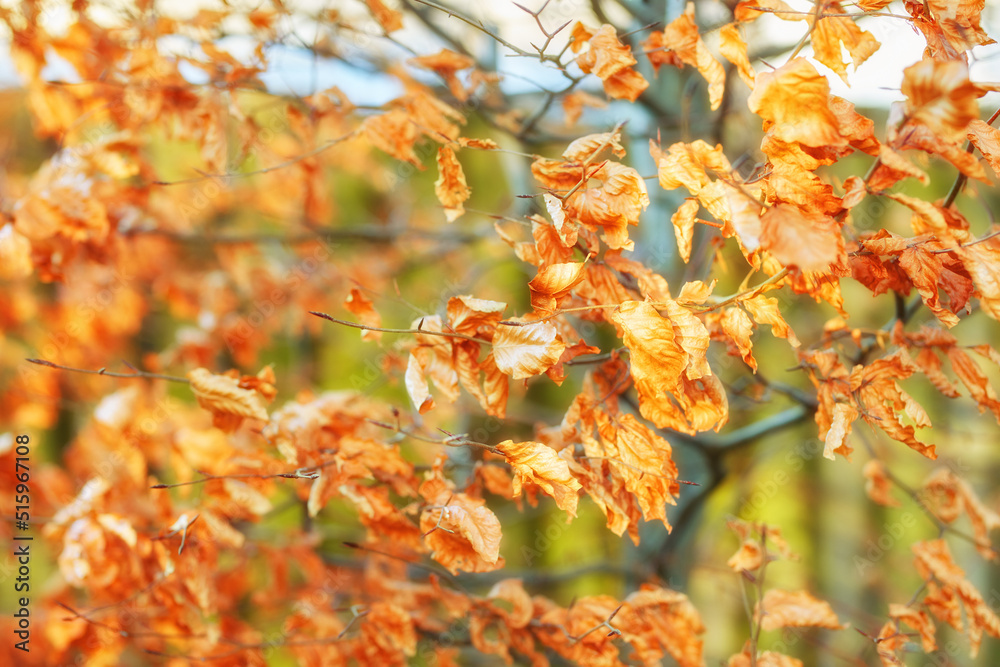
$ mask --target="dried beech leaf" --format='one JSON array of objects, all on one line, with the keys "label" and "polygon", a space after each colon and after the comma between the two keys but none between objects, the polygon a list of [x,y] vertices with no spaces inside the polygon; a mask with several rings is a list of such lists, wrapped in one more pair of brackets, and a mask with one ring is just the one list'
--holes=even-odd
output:
[{"label": "dried beech leaf", "polygon": [[541,374],[558,361],[566,346],[554,326],[548,322],[528,323],[519,326],[498,325],[493,342],[493,353],[497,368],[514,379],[522,379]]}]

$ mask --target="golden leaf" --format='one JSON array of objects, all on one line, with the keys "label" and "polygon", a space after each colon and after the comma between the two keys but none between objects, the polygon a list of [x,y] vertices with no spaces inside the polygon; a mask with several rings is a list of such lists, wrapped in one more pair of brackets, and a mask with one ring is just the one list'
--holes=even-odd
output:
[{"label": "golden leaf", "polygon": [[[577,56],[577,64],[584,73],[593,73],[601,79],[606,93],[614,99],[627,99],[633,103],[649,84],[642,76],[631,67],[637,63],[631,52],[630,47],[623,45],[618,38],[614,27],[606,23],[589,38],[589,49]],[[578,42],[574,39],[574,49]]]},{"label": "golden leaf", "polygon": [[513,491],[515,496],[520,495],[524,484],[534,484],[540,487],[555,500],[558,507],[575,517],[578,500],[577,491],[583,487],[571,474],[567,462],[559,458],[555,450],[541,443],[531,441],[515,443],[511,440],[507,440],[495,446],[506,458],[508,463],[514,470]]},{"label": "golden leaf", "polygon": [[748,58],[747,51],[747,45],[739,34],[738,23],[728,23],[720,29],[720,52],[727,60],[735,66],[740,77],[752,90],[755,85],[755,72]]},{"label": "golden leaf", "polygon": [[453,95],[460,101],[464,102],[469,97],[469,91],[464,88],[457,76],[456,72],[474,67],[475,61],[470,57],[447,49],[443,49],[435,54],[410,58],[409,63],[416,66],[433,71],[444,79]]},{"label": "golden leaf", "polygon": [[402,14],[398,11],[388,7],[380,0],[365,0],[365,1],[376,20],[386,33],[390,33],[403,28]]},{"label": "golden leaf", "polygon": [[840,133],[838,120],[830,108],[829,85],[826,78],[817,72],[814,66],[802,58],[796,58],[774,71],[757,73],[755,86],[748,100],[750,110],[773,123],[770,131],[780,139],[813,147],[838,146],[846,143]]},{"label": "golden leaf", "polygon": [[522,379],[541,374],[558,361],[564,349],[565,345],[554,326],[547,322],[528,323],[518,326],[498,325],[493,342],[493,354],[497,367],[505,374],[515,379]]},{"label": "golden leaf", "polygon": [[225,431],[234,431],[246,417],[265,421],[269,419],[262,394],[257,391],[241,388],[239,384],[239,379],[224,375],[216,375],[203,368],[197,368],[187,373],[191,388],[199,405],[213,414],[213,424]]},{"label": "golden leaf", "polygon": [[873,458],[866,463],[862,471],[865,479],[865,491],[869,498],[879,504],[888,507],[900,506],[900,502],[891,496],[892,483],[887,474],[884,464],[879,460]]},{"label": "golden leaf", "polygon": [[815,213],[806,213],[791,204],[780,204],[770,208],[761,218],[761,246],[785,266],[797,266],[802,271],[829,273],[832,265],[846,263],[847,258],[839,224],[833,218]]},{"label": "golden leaf", "polygon": [[841,629],[848,626],[841,624],[829,604],[814,597],[806,591],[791,592],[778,589],[771,589],[766,592],[762,601],[758,602],[756,612],[761,614],[761,626],[763,630],[770,631],[785,627],[818,627],[830,629]]},{"label": "golden leaf", "polygon": [[463,204],[469,197],[471,192],[467,184],[463,169],[458,161],[453,149],[449,146],[442,146],[438,152],[437,161],[439,172],[439,176],[435,183],[435,194],[444,207],[447,221],[452,222],[462,215],[465,210]]},{"label": "golden leaf", "polygon": [[[362,291],[357,288],[352,288],[347,299],[344,301],[345,308],[357,317],[362,324],[373,327],[381,327],[381,317],[375,308],[373,303]],[[361,340],[373,340],[377,341],[381,340],[382,332],[369,330],[361,330]]]},{"label": "golden leaf", "polygon": [[725,69],[710,53],[700,35],[694,18],[695,6],[693,2],[688,2],[685,12],[673,21],[662,31],[653,31],[647,40],[642,44],[644,51],[657,72],[662,65],[667,64],[677,67],[682,67],[686,64],[696,68],[709,84],[710,107],[713,111],[720,106],[725,88]]},{"label": "golden leaf", "polygon": [[495,514],[479,499],[472,498],[463,493],[447,494],[423,510],[419,525],[425,536],[425,541],[432,551],[431,556],[454,574],[460,571],[473,572],[492,571],[503,567],[504,561],[499,554],[501,535],[501,525]]}]

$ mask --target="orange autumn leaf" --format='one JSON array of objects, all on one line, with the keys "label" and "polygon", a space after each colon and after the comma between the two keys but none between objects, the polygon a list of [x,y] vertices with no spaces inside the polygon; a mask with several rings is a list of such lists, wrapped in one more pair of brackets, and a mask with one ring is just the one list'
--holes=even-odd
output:
[{"label": "orange autumn leaf", "polygon": [[520,496],[523,484],[535,484],[541,488],[556,501],[557,506],[571,516],[575,516],[578,499],[577,491],[583,487],[572,475],[566,462],[559,458],[555,450],[541,443],[531,441],[515,443],[510,439],[496,445],[496,449],[506,457],[508,464],[514,469],[513,492],[515,496]]},{"label": "orange autumn leaf", "polygon": [[763,294],[757,294],[739,300],[740,303],[758,324],[771,326],[771,333],[776,337],[785,339],[794,347],[799,347],[800,343],[794,332],[785,320],[778,307],[778,301]]},{"label": "orange autumn leaf", "polygon": [[504,561],[500,556],[501,526],[495,514],[486,506],[484,501],[453,490],[453,484],[440,477],[440,467],[436,467],[421,485],[420,494],[428,501],[420,516],[420,528],[424,535],[424,541],[431,550],[431,557],[454,574],[459,571],[474,572],[492,571],[503,567]]},{"label": "orange autumn leaf", "polygon": [[470,57],[447,49],[442,49],[439,53],[411,58],[408,62],[418,67],[433,71],[444,79],[452,94],[460,101],[464,102],[469,97],[469,92],[458,79],[457,72],[474,67],[476,62]]},{"label": "orange autumn leaf", "polygon": [[790,142],[796,142],[808,147],[842,146],[845,142],[839,131],[839,122],[830,107],[830,94],[828,81],[804,58],[797,58],[772,71],[758,73],[755,86],[748,100],[750,110],[773,124],[771,130],[777,138]]},{"label": "orange autumn leaf", "polygon": [[878,459],[873,458],[866,463],[862,471],[865,482],[865,492],[871,500],[885,507],[895,507],[900,506],[900,502],[891,496],[892,483],[887,474],[884,464]]},{"label": "orange autumn leaf", "polygon": [[[453,359],[453,348],[449,339],[425,334],[416,334],[418,345],[411,349],[404,378],[406,389],[414,405],[422,414],[434,408],[435,403],[429,389],[429,381],[433,381],[438,390],[442,392],[449,402],[454,402],[459,394],[459,380]],[[411,326],[412,329],[441,332],[444,326],[439,315],[418,318]]]},{"label": "orange autumn leaf", "polygon": [[621,145],[621,136],[619,131],[586,135],[571,142],[563,152],[562,157],[566,162],[590,164],[594,162],[605,150],[609,150],[619,158],[623,158],[626,154],[625,148]]},{"label": "orange autumn leaf", "polygon": [[516,380],[530,377],[541,374],[558,361],[565,348],[565,344],[554,326],[548,322],[526,322],[519,325],[498,325],[493,342],[493,354],[497,367],[505,374]]},{"label": "orange autumn leaf", "polygon": [[699,613],[685,594],[672,590],[647,584],[627,597],[615,618],[623,626],[622,637],[633,647],[638,658],[646,665],[661,664],[664,657],[668,655],[681,667],[700,667],[705,664],[703,655],[704,641],[701,637],[706,630]]},{"label": "orange autumn leaf", "polygon": [[970,642],[970,656],[975,659],[980,647],[983,631],[994,637],[1000,637],[1000,618],[965,575],[964,571],[954,561],[947,543],[942,539],[918,542],[912,546],[917,571],[928,584],[930,591],[923,602],[935,616],[959,630],[968,634]]},{"label": "orange autumn leaf", "polygon": [[815,627],[831,629],[841,629],[847,626],[841,624],[828,602],[817,599],[806,591],[787,591],[776,589],[771,589],[766,592],[762,601],[757,604],[756,613],[760,615],[762,630],[770,631],[786,627]]},{"label": "orange autumn leaf", "polygon": [[417,131],[408,113],[401,109],[393,109],[387,112],[365,119],[361,126],[362,134],[372,145],[397,159],[405,161],[417,167],[422,168],[420,160],[414,150],[414,146],[418,138]]},{"label": "orange autumn leaf", "polygon": [[623,415],[616,423],[603,418],[598,419],[600,439],[613,476],[622,481],[626,490],[635,496],[646,521],[661,520],[669,531],[671,527],[666,516],[666,505],[676,504],[675,498],[679,493],[678,472],[672,457],[672,449],[670,443],[640,422],[632,415]]},{"label": "orange autumn leaf", "polygon": [[708,346],[708,331],[685,309],[673,303],[670,319],[664,318],[648,303],[630,301],[621,304],[612,315],[612,320],[623,330],[623,340],[630,353],[631,373],[638,392],[641,414],[659,427],[694,432],[711,428],[718,430],[728,419],[728,403],[723,390],[704,360],[704,351]]},{"label": "orange autumn leaf", "polygon": [[[479,337],[485,340],[490,340],[497,325],[501,320],[503,313],[508,305],[502,302],[476,298],[469,295],[458,295],[449,299],[447,305],[447,316],[449,331],[469,336]],[[474,345],[479,346],[472,341],[468,342]]]},{"label": "orange autumn leaf", "polygon": [[831,425],[824,436],[824,457],[831,460],[836,460],[836,454],[840,454],[849,460],[854,449],[847,444],[847,438],[851,432],[853,423],[857,418],[859,413],[853,406],[847,403],[837,403],[834,407]]},{"label": "orange autumn leaf", "polygon": [[969,123],[967,137],[983,156],[996,174],[1000,177],[1000,131],[980,120],[976,119]]},{"label": "orange autumn leaf", "polygon": [[927,613],[902,604],[892,603],[889,607],[889,616],[895,620],[903,623],[917,631],[920,636],[922,648],[926,653],[931,653],[937,650],[937,643],[935,637],[935,625]]},{"label": "orange autumn leaf", "polygon": [[566,125],[571,128],[574,127],[579,120],[585,107],[603,109],[607,107],[607,102],[583,91],[574,90],[563,97],[561,103],[563,109],[566,117]]},{"label": "orange autumn leaf", "polygon": [[638,225],[640,213],[649,206],[650,201],[644,180],[635,169],[615,162],[608,161],[596,171],[587,172],[591,177],[602,181],[600,186],[580,189],[564,202],[566,214],[593,229],[603,230],[602,238],[609,248],[631,250],[635,245],[629,238],[628,226]]},{"label": "orange autumn leaf", "polygon": [[727,566],[737,572],[747,571],[751,572],[758,569],[765,561],[765,554],[761,547],[760,541],[756,539],[744,539],[741,543],[739,549],[727,561]]},{"label": "orange autumn leaf", "polygon": [[696,221],[696,216],[700,208],[697,200],[686,199],[671,217],[679,254],[685,262],[689,262],[692,250],[694,229]]},{"label": "orange autumn leaf", "polygon": [[922,497],[926,506],[937,518],[946,523],[953,523],[962,512],[967,515],[972,526],[976,547],[984,558],[991,560],[998,560],[997,553],[992,547],[989,535],[990,531],[1000,528],[1000,516],[981,501],[971,486],[948,469],[940,469],[934,473],[924,482]]},{"label": "orange autumn leaf", "polygon": [[753,323],[749,316],[741,309],[737,307],[733,307],[724,309],[720,323],[723,330],[736,346],[744,362],[755,372],[757,371],[757,362],[752,353],[752,345],[751,338],[753,331]]},{"label": "orange autumn leaf", "polygon": [[[604,23],[588,40],[589,48],[578,56],[576,61],[581,70],[586,73],[592,73],[602,80],[606,94],[615,99],[627,99],[633,103],[649,84],[633,67],[637,62],[632,55],[630,47],[623,45],[619,39],[613,26]],[[574,49],[578,42],[574,40]]]},{"label": "orange autumn leaf", "polygon": [[995,44],[995,40],[989,37],[981,26],[981,15],[985,6],[984,0],[929,0],[926,4],[935,20],[937,26],[941,31],[944,37],[955,50],[959,52],[968,50],[979,45]]},{"label": "orange autumn leaf", "polygon": [[752,91],[754,87],[756,74],[749,60],[747,53],[747,45],[740,35],[738,23],[728,23],[719,30],[720,42],[720,51],[724,58],[734,65],[740,77]]},{"label": "orange autumn leaf", "polygon": [[402,14],[398,11],[386,6],[382,0],[364,0],[375,18],[386,33],[390,33],[403,28]]},{"label": "orange autumn leaf", "polygon": [[964,266],[968,272],[977,291],[981,307],[991,317],[996,320],[1000,320],[1000,236],[993,236],[989,240],[960,248],[956,251]]},{"label": "orange autumn leaf", "polygon": [[232,431],[239,427],[244,419],[254,419],[265,421],[269,419],[265,404],[265,395],[258,390],[241,388],[239,378],[223,375],[216,375],[203,368],[197,368],[187,373],[191,388],[200,406],[212,413],[214,425],[225,431]]},{"label": "orange autumn leaf", "polygon": [[473,505],[468,501],[458,498],[443,506],[429,509],[421,515],[421,530],[425,531],[425,541],[430,549],[432,558],[456,575],[459,571],[474,572],[486,572],[501,568],[505,562],[499,555],[501,532],[500,524],[495,515],[486,507]]},{"label": "orange autumn leaf", "polygon": [[464,172],[451,146],[444,146],[438,149],[437,161],[439,173],[439,177],[435,182],[435,192],[438,199],[444,207],[447,221],[452,222],[462,215],[465,210],[463,204],[469,197],[471,192],[467,184]]},{"label": "orange autumn leaf", "polygon": [[[897,381],[910,376],[916,368],[897,353],[888,357],[877,359],[864,366],[858,365],[850,373],[850,389],[856,401],[862,418],[871,426],[876,426],[892,438],[903,443],[931,460],[937,459],[936,447],[918,441],[915,436],[915,429],[930,426],[926,413],[899,385]],[[915,423],[904,425],[900,419],[899,412],[903,412]]]},{"label": "orange autumn leaf", "polygon": [[725,86],[725,69],[710,53],[700,35],[694,18],[695,4],[689,1],[684,12],[661,31],[653,31],[642,46],[655,71],[665,64],[677,67],[688,65],[695,67],[709,84],[710,107],[714,110],[720,106]]},{"label": "orange autumn leaf", "polygon": [[845,247],[839,224],[832,218],[814,213],[807,213],[790,204],[780,204],[767,210],[761,218],[761,246],[784,265],[798,267],[801,271],[825,273],[830,272],[833,265],[846,263]]},{"label": "orange autumn leaf", "polygon": [[570,294],[573,287],[583,280],[583,262],[578,262],[553,264],[539,270],[537,274],[528,284],[531,295],[531,305],[537,312],[550,312],[556,309],[560,300]]},{"label": "orange autumn leaf", "polygon": [[[373,303],[362,291],[357,288],[352,288],[347,298],[344,303],[345,308],[358,318],[361,323],[371,327],[381,328],[381,316],[375,308]],[[380,341],[383,333],[379,331],[361,330],[361,336],[362,340],[369,340]]]},{"label": "orange autumn leaf", "polygon": [[806,19],[802,13],[789,5],[783,0],[741,0],[737,5],[734,11],[734,15],[737,22],[747,22],[752,21],[764,14],[772,14],[778,18],[787,21],[801,21]]},{"label": "orange autumn leaf", "polygon": [[970,81],[968,67],[964,61],[941,61],[930,58],[925,58],[919,62],[905,69],[902,85],[902,92],[906,98],[905,114],[911,123],[923,123],[933,132],[947,139],[956,140],[964,139],[970,122],[979,118],[979,110],[977,99],[986,92],[983,88]]},{"label": "orange autumn leaf", "polygon": [[847,83],[846,68],[841,51],[846,50],[850,56],[855,70],[872,55],[876,52],[880,45],[870,32],[861,30],[852,18],[847,17],[839,2],[826,0],[817,11],[822,13],[822,17],[817,21],[812,29],[811,37],[815,58],[838,74],[843,81]]}]

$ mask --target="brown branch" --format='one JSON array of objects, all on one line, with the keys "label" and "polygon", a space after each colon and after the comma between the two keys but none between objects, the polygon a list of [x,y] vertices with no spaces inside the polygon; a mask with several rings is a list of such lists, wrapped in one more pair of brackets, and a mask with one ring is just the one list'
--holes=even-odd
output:
[{"label": "brown branch", "polygon": [[168,489],[196,485],[216,480],[237,479],[256,479],[263,480],[279,478],[298,479],[316,479],[319,470],[338,463],[338,460],[330,460],[317,465],[301,467],[291,472],[268,474],[245,473],[221,475],[214,475],[200,470],[196,470],[203,478],[180,483],[151,485],[149,489]]},{"label": "brown branch", "polygon": [[187,378],[160,374],[143,371],[133,368],[134,373],[122,373],[107,371],[103,368],[96,370],[83,369],[56,364],[47,360],[28,358],[25,360],[34,364],[61,370],[85,374],[91,374],[117,378],[134,379],[138,378],[159,379],[175,382],[188,384],[190,382]]},{"label": "brown branch", "polygon": [[217,245],[263,243],[303,244],[319,240],[336,240],[381,243],[392,243],[399,239],[411,236],[424,239],[470,243],[483,239],[482,235],[455,231],[445,233],[415,228],[402,228],[367,226],[360,228],[341,228],[317,227],[311,231],[298,234],[277,234],[265,233],[222,235],[187,233],[157,228],[136,228],[123,231],[121,236],[158,236],[180,243],[191,243]]}]

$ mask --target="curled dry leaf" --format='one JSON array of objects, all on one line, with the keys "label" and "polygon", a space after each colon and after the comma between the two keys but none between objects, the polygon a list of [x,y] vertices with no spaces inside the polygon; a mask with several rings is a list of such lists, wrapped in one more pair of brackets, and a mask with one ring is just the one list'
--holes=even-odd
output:
[{"label": "curled dry leaf", "polygon": [[925,125],[934,133],[954,141],[964,139],[970,122],[979,118],[979,107],[976,100],[986,92],[983,88],[970,81],[968,67],[964,61],[956,60],[942,61],[926,57],[919,62],[905,69],[902,85],[902,92],[907,99],[905,113],[910,123],[919,123]]},{"label": "curled dry leaf", "polygon": [[493,342],[493,353],[496,364],[500,371],[516,380],[531,377],[543,373],[559,360],[566,346],[555,327],[550,322],[534,322],[518,326],[498,325]]},{"label": "curled dry leaf", "polygon": [[[577,64],[584,73],[593,73],[601,79],[606,93],[614,99],[627,99],[633,103],[650,84],[632,67],[638,63],[632,55],[630,47],[623,45],[618,38],[614,27],[605,23],[588,39],[589,49],[577,56]],[[579,43],[576,28],[574,30],[574,49]],[[585,28],[578,36],[582,37],[587,33]]]},{"label": "curled dry leaf", "polygon": [[688,311],[674,302],[666,302],[664,307],[670,311],[670,319],[662,317],[652,305],[643,302],[627,301],[619,306],[612,315],[612,321],[622,329],[624,342],[630,353],[631,372],[638,392],[641,414],[661,428],[671,428],[691,433],[712,428],[719,430],[728,418],[728,401],[719,381],[711,372],[705,360],[704,351],[708,348],[709,337],[704,325]]},{"label": "curled dry leaf", "polygon": [[754,87],[756,75],[747,55],[747,45],[740,35],[738,23],[728,23],[719,30],[720,40],[720,52],[729,62],[735,66],[740,77],[752,91]]},{"label": "curled dry leaf", "polygon": [[948,469],[940,469],[934,473],[924,482],[922,499],[937,518],[946,523],[953,523],[963,511],[967,515],[971,523],[977,548],[983,557],[990,560],[998,560],[997,553],[992,547],[989,535],[990,531],[1000,528],[1000,516],[982,502],[971,486]]},{"label": "curled dry leaf", "polygon": [[847,257],[839,225],[833,218],[812,212],[805,212],[791,204],[780,204],[769,209],[761,218],[760,245],[785,266],[794,266],[805,272],[830,273],[832,265],[846,264]]},{"label": "curled dry leaf", "polygon": [[760,614],[762,630],[770,631],[785,627],[817,627],[831,629],[844,629],[847,625],[842,625],[828,602],[817,599],[806,591],[787,591],[776,589],[769,589],[762,600],[757,604],[756,613]]},{"label": "curled dry leaf", "polygon": [[1000,618],[970,581],[966,577],[964,572],[954,561],[947,543],[943,539],[915,543],[912,547],[917,571],[927,583],[929,593],[924,597],[924,604],[935,616],[959,630],[967,633],[970,640],[970,654],[973,659],[977,656],[984,631],[994,637],[1000,637]]},{"label": "curled dry leaf", "polygon": [[583,487],[571,474],[567,463],[558,457],[556,451],[544,444],[531,441],[515,443],[510,439],[496,445],[496,449],[502,453],[514,470],[513,491],[515,496],[520,495],[524,484],[534,484],[540,487],[555,500],[558,507],[575,517],[578,500],[578,491]]},{"label": "curled dry leaf", "polygon": [[983,156],[996,174],[1000,177],[1000,131],[977,118],[968,125],[967,137]]},{"label": "curled dry leaf", "polygon": [[773,71],[759,73],[756,78],[756,85],[748,100],[750,110],[773,124],[771,131],[777,138],[811,147],[821,147],[842,145],[846,143],[840,133],[838,119],[830,107],[829,82],[805,59],[797,58]]},{"label": "curled dry leaf", "polygon": [[866,463],[862,472],[865,479],[865,491],[869,498],[879,504],[888,507],[898,507],[901,503],[891,495],[892,483],[887,474],[884,464],[879,460],[873,458]]},{"label": "curled dry leaf", "polygon": [[892,603],[889,607],[889,614],[892,619],[904,623],[918,632],[920,636],[922,648],[926,653],[931,653],[937,650],[937,645],[935,637],[936,628],[931,618],[927,613],[902,604]]},{"label": "curled dry leaf", "polygon": [[593,163],[604,151],[609,149],[619,158],[623,158],[626,154],[625,148],[621,144],[621,136],[619,131],[586,135],[575,140],[569,144],[562,154],[563,159],[569,162]]},{"label": "curled dry leaf", "polygon": [[444,79],[453,95],[460,101],[464,102],[469,97],[469,91],[465,89],[457,76],[457,72],[474,67],[475,61],[470,57],[447,49],[443,49],[436,54],[416,57],[409,60],[412,65],[433,71]]},{"label": "curled dry leaf", "polygon": [[704,664],[703,649],[704,641],[701,636],[706,630],[699,613],[684,593],[646,584],[626,598],[614,621],[622,627],[622,638],[631,644],[642,663],[649,665],[659,664],[667,654],[681,667],[700,667]]},{"label": "curled dry leaf", "polygon": [[455,575],[458,571],[475,572],[485,572],[501,568],[504,562],[499,553],[501,537],[501,525],[495,514],[485,506],[484,501],[472,498],[462,493],[455,493],[439,504],[428,506],[421,514],[420,527],[433,558]]},{"label": "curled dry leaf", "polygon": [[438,149],[437,161],[439,176],[435,183],[435,194],[444,207],[447,221],[452,223],[465,212],[463,204],[469,197],[471,192],[467,184],[463,169],[458,161],[454,151],[450,146],[444,146]]},{"label": "curled dry leaf", "polygon": [[239,379],[225,375],[216,375],[203,368],[197,368],[187,373],[191,388],[199,405],[213,414],[213,425],[225,431],[234,431],[247,418],[269,421],[268,414],[265,406],[264,397],[261,391],[241,388]]},{"label": "curled dry leaf", "polygon": [[965,247],[959,248],[956,252],[967,270],[978,293],[980,304],[985,312],[996,320],[1000,320],[1000,236],[995,236],[986,241]]},{"label": "curled dry leaf", "polygon": [[721,64],[712,56],[700,35],[694,16],[695,6],[694,2],[689,2],[684,13],[660,31],[652,31],[642,46],[655,71],[665,64],[680,68],[686,65],[694,66],[709,84],[710,107],[713,111],[720,106],[725,88],[725,71]]},{"label": "curled dry leaf", "polygon": [[850,56],[855,70],[879,49],[880,44],[870,32],[861,30],[852,17],[847,17],[839,2],[827,2],[823,3],[821,11],[823,16],[815,24],[812,30],[811,37],[815,58],[838,74],[844,82],[848,83],[845,65],[842,54],[845,49]]},{"label": "curled dry leaf", "polygon": [[379,24],[387,34],[403,28],[402,14],[398,11],[386,6],[382,0],[365,0],[365,1],[373,15]]},{"label": "curled dry leaf", "polygon": [[607,102],[583,91],[575,90],[564,96],[561,103],[566,117],[566,125],[571,128],[574,127],[581,117],[584,107],[597,108],[602,109],[607,107]]},{"label": "curled dry leaf", "polygon": [[528,284],[531,294],[531,305],[537,312],[551,312],[558,308],[560,299],[569,295],[573,287],[583,280],[583,270],[584,264],[580,262],[553,264],[539,270],[537,274]]},{"label": "curled dry leaf", "polygon": [[[357,288],[352,288],[347,298],[344,303],[346,309],[358,318],[361,323],[371,327],[381,328],[381,316],[375,308],[373,303],[362,291]],[[380,341],[382,336],[382,331],[362,330],[361,335],[362,340],[369,340]]]}]

